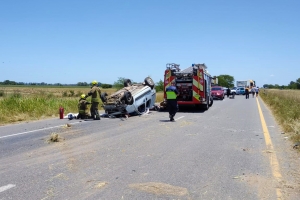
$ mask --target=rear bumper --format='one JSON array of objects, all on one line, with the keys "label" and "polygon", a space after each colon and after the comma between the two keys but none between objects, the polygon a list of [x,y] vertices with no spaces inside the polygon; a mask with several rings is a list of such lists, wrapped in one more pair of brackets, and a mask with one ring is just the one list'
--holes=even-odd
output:
[{"label": "rear bumper", "polygon": [[211,95],[213,99],[223,99],[225,97],[222,95]]},{"label": "rear bumper", "polygon": [[105,111],[105,113],[110,114],[112,114],[117,112],[126,113],[126,109],[127,105],[125,104],[121,105],[104,105],[103,107]]}]

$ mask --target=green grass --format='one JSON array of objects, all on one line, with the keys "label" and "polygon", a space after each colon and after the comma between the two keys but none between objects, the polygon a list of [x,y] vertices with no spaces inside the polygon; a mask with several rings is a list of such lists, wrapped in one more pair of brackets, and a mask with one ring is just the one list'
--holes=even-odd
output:
[{"label": "green grass", "polygon": [[288,90],[266,89],[261,89],[259,94],[265,103],[269,106],[273,113],[276,119],[281,126],[283,131],[291,135],[291,139],[295,142],[300,142],[300,90]]},{"label": "green grass", "polygon": [[24,96],[20,95],[18,96],[12,95],[2,98],[0,101],[0,120],[1,124],[12,123],[20,121],[26,121],[35,120],[52,117],[59,116],[59,107],[62,106],[64,107],[65,113],[72,112],[77,112],[77,106],[78,98],[61,98],[45,96]]}]

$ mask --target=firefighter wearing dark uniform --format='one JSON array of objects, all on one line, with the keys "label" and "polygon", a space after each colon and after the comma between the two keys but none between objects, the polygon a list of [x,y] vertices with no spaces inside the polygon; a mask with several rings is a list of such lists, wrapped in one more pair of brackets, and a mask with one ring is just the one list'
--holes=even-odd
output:
[{"label": "firefighter wearing dark uniform", "polygon": [[92,96],[91,100],[91,104],[92,104],[90,109],[91,115],[94,120],[100,120],[100,116],[98,110],[98,106],[100,102],[100,98],[101,92],[100,88],[96,85],[98,85],[98,82],[96,81],[92,81],[92,86],[90,92],[89,91],[88,96]]},{"label": "firefighter wearing dark uniform", "polygon": [[175,85],[176,85],[175,81],[172,81],[170,86],[166,88],[167,104],[169,112],[169,115],[170,121],[174,121],[174,117],[176,113],[178,108],[177,101],[177,97],[179,94],[179,93]]},{"label": "firefighter wearing dark uniform", "polygon": [[92,104],[86,100],[86,95],[84,94],[82,94],[80,100],[79,98],[78,107],[78,114],[77,119],[86,119],[90,118],[89,110],[88,108],[88,104]]}]

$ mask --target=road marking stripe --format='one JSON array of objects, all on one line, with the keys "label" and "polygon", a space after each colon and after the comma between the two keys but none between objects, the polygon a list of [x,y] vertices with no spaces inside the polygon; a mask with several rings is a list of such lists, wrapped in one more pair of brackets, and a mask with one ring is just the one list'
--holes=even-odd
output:
[{"label": "road marking stripe", "polygon": [[0,187],[0,193],[4,191],[12,188],[16,186],[17,185],[9,184],[8,185]]},{"label": "road marking stripe", "polygon": [[174,120],[176,120],[176,121],[180,119],[185,117],[186,116],[182,116],[180,117]]},{"label": "road marking stripe", "polygon": [[[30,131],[18,133],[10,135],[8,135],[0,137],[0,139],[9,137],[18,136],[16,135],[21,135],[34,132],[45,130],[50,129],[61,127],[66,126],[64,125],[58,125],[60,126],[56,126],[44,128]],[[81,122],[77,122],[73,123],[67,123],[70,124],[74,124],[79,123]]]},{"label": "road marking stripe", "polygon": [[[269,154],[269,158],[270,164],[272,171],[273,176],[278,182],[279,183],[281,181],[282,175],[281,175],[278,161],[271,139],[266,123],[264,118],[259,102],[257,97],[256,99],[257,103],[260,117],[263,131],[264,136],[266,145],[269,151],[270,150],[274,153]],[[277,188],[276,187],[276,192],[278,200],[279,199],[281,199],[282,195],[281,189]]]}]

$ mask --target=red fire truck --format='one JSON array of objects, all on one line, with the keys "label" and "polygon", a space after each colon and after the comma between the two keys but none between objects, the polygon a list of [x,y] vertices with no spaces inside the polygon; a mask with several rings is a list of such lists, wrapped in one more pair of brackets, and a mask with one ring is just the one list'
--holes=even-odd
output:
[{"label": "red fire truck", "polygon": [[[164,91],[165,91],[168,86],[170,86],[171,82],[175,79],[177,89],[180,93],[177,99],[179,107],[186,105],[193,105],[202,109],[207,110],[213,103],[213,99],[211,96],[211,85],[216,79],[211,76],[208,72],[205,64],[193,64],[189,67],[180,71],[179,64],[171,63],[166,64],[166,68],[164,76]],[[164,96],[166,100],[166,92],[164,92]]]}]

